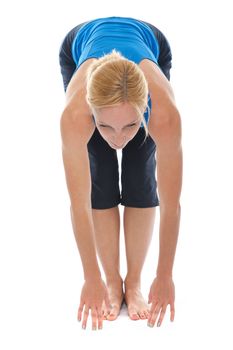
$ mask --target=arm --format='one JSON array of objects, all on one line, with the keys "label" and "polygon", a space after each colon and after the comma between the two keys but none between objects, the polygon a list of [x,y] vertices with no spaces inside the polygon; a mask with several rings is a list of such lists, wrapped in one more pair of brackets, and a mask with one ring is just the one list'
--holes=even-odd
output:
[{"label": "arm", "polygon": [[181,134],[181,120],[180,115],[176,107],[174,95],[170,83],[153,62],[145,62],[142,68],[147,79],[152,102],[152,108],[148,128],[151,136],[156,144],[157,162],[157,181],[160,200],[160,221],[159,236],[160,240],[159,251],[159,255],[156,278],[153,280],[148,297],[148,303],[152,303],[148,320],[148,325],[153,327],[159,314],[157,327],[161,325],[168,304],[170,304],[170,320],[174,322],[175,312],[175,308],[174,304],[175,298],[175,288],[172,277],[172,271],[178,236],[180,219],[180,197],[182,182],[182,157]]},{"label": "arm", "polygon": [[85,279],[96,277],[100,277],[100,271],[98,266],[94,241],[94,230],[91,207],[91,181],[89,160],[88,155],[87,144],[95,128],[93,123],[89,116],[85,114],[81,117],[77,114],[65,111],[62,115],[60,124],[62,140],[62,154],[65,172],[67,186],[71,202],[71,212],[73,228],[76,241],[82,262]]},{"label": "arm", "polygon": [[162,127],[162,125],[152,132],[153,137],[156,141],[157,149],[157,170],[158,188],[160,200],[160,222],[159,237],[160,241],[159,250],[159,256],[157,270],[157,276],[159,277],[172,276],[172,271],[178,237],[180,220],[180,198],[182,178],[182,159],[181,136],[181,124],[179,114],[178,116],[175,111],[174,114],[170,116],[171,120],[170,123],[166,122]]},{"label": "arm", "polygon": [[147,324],[153,327],[159,314],[157,326],[160,326],[166,311],[167,304],[170,304],[170,320],[174,322],[175,312],[175,287],[172,275],[172,271],[176,248],[179,230],[180,218],[180,196],[182,180],[182,159],[181,136],[181,123],[179,115],[174,109],[173,114],[160,115],[158,119],[163,117],[165,121],[157,124],[157,128],[151,127],[151,134],[157,145],[157,168],[158,186],[160,201],[160,219],[159,238],[160,242],[159,247],[159,255],[156,278],[153,280],[148,297],[148,302],[152,304]]},{"label": "arm", "polygon": [[181,119],[176,105],[173,91],[170,83],[154,63],[149,62],[142,67],[147,79],[152,102],[152,107],[151,114],[148,126],[149,133],[156,144],[157,164],[157,180],[160,203],[160,245],[157,272],[157,276],[172,276],[172,271],[179,229],[180,217],[180,197],[182,182],[182,157],[181,134]]},{"label": "arm", "polygon": [[95,125],[92,118],[92,113],[85,99],[86,93],[85,73],[86,67],[84,62],[81,68],[77,70],[68,86],[66,93],[66,105],[62,114],[60,123],[60,127],[62,139],[62,155],[64,164],[66,180],[71,202],[71,215],[73,228],[76,241],[82,262],[85,282],[82,288],[78,310],[78,320],[81,321],[83,316],[82,328],[86,328],[89,310],[91,308],[92,328],[96,328],[98,322],[98,328],[102,328],[102,306],[104,301],[107,308],[110,312],[110,302],[107,288],[103,280],[102,280],[97,258],[94,240],[94,228],[92,215],[91,196],[91,183],[90,166],[87,145],[95,129]]}]

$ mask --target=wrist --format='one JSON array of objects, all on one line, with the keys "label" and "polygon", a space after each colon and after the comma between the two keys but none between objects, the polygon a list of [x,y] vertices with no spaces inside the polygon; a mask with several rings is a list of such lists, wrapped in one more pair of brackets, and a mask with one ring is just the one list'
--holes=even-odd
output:
[{"label": "wrist", "polygon": [[172,273],[173,272],[167,273],[169,272],[157,272],[156,274],[156,278],[159,279],[171,279],[173,278]]},{"label": "wrist", "polygon": [[86,282],[90,281],[94,281],[98,282],[102,280],[101,272],[99,271],[94,271],[84,274],[84,279]]}]

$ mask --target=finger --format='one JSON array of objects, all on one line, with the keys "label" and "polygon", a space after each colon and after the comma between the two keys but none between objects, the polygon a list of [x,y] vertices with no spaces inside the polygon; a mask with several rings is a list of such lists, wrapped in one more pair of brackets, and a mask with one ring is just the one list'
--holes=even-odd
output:
[{"label": "finger", "polygon": [[158,303],[155,309],[151,314],[151,315],[148,320],[148,326],[153,327],[155,323],[158,316],[159,312],[161,308],[161,305],[159,304]]},{"label": "finger", "polygon": [[86,329],[86,326],[89,313],[89,306],[85,305],[84,313],[82,327],[84,329]]},{"label": "finger", "polygon": [[96,307],[92,307],[91,311],[92,323],[92,330],[96,330],[97,328],[97,312]]},{"label": "finger", "polygon": [[153,316],[151,315],[155,312],[157,305],[160,303],[158,301],[153,301],[152,305],[151,306],[149,311],[151,316]]},{"label": "finger", "polygon": [[174,303],[173,301],[170,305],[170,321],[174,321],[175,313],[175,308]]},{"label": "finger", "polygon": [[77,318],[79,322],[81,321],[83,308],[85,303],[82,301],[80,301],[80,304],[78,310],[78,317]]},{"label": "finger", "polygon": [[105,303],[107,308],[110,313],[111,310],[111,306],[109,296],[107,291],[104,301],[105,299]]},{"label": "finger", "polygon": [[151,294],[149,292],[148,299],[148,304],[150,304],[152,300],[151,299]]},{"label": "finger", "polygon": [[162,311],[161,311],[157,325],[159,328],[161,326],[164,316],[166,312],[167,305],[165,305],[162,307]]},{"label": "finger", "polygon": [[97,312],[98,324],[98,329],[102,329],[103,327],[103,315],[102,310],[101,308],[97,308]]}]

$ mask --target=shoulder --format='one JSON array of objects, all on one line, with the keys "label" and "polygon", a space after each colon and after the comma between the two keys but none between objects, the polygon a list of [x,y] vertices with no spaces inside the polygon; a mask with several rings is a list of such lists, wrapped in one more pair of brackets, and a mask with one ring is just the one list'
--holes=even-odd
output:
[{"label": "shoulder", "polygon": [[179,112],[177,108],[174,93],[170,82],[163,73],[157,65],[153,62],[145,58],[141,63],[140,67],[143,71],[148,83],[149,92],[151,99],[151,107],[150,116],[148,124],[148,130],[150,135],[154,140],[156,142],[165,135],[168,135],[170,132],[175,133],[174,130],[178,130],[177,125],[180,129],[181,121]]},{"label": "shoulder", "polygon": [[73,95],[77,93],[77,91],[84,90],[86,89],[86,76],[87,70],[91,63],[95,60],[97,60],[95,58],[91,58],[82,63],[80,67],[76,70],[71,79],[68,85],[66,92],[66,101],[68,101]]},{"label": "shoulder", "polygon": [[66,97],[65,106],[63,110],[63,115],[72,123],[68,123],[72,129],[75,124],[79,130],[83,132],[85,130],[93,132],[95,125],[94,120],[93,122],[92,112],[86,100],[86,73],[87,69],[91,62],[91,60],[87,60],[82,64],[72,77],[67,88],[66,93]]},{"label": "shoulder", "polygon": [[170,116],[175,114],[178,112],[176,104],[174,92],[170,82],[163,73],[159,67],[152,61],[148,59],[144,59],[139,65],[143,72],[145,76],[148,83],[149,93],[151,98],[152,104],[151,115],[150,120],[152,124],[155,120],[156,117],[159,122],[158,118],[162,118],[164,119]]},{"label": "shoulder", "polygon": [[76,112],[77,108],[82,108],[87,113],[91,114],[91,111],[86,101],[86,77],[87,69],[94,59],[88,59],[79,67],[73,75],[70,81],[66,91],[66,95],[65,108],[68,109],[74,113]]},{"label": "shoulder", "polygon": [[160,69],[158,65],[157,65],[152,61],[148,59],[143,59],[139,65],[143,72],[147,80],[150,94],[153,95],[154,99],[157,100],[161,98],[163,98],[163,102],[165,103],[167,98],[167,100],[169,100],[175,104],[175,98],[173,90],[170,82]]}]

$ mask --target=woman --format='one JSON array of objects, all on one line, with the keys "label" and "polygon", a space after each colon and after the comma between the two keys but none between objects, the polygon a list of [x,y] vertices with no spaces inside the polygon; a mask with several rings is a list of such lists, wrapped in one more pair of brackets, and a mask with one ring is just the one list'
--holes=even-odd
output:
[{"label": "woman", "polygon": [[[83,318],[82,327],[86,327],[89,311],[91,309],[92,329],[101,329],[103,319],[113,320],[117,318],[123,301],[127,304],[129,317],[133,320],[148,319],[147,324],[153,327],[159,315],[157,326],[161,324],[168,304],[170,304],[171,320],[174,321],[174,308],[175,290],[172,274],[172,270],[180,222],[180,199],[182,175],[181,121],[170,82],[171,54],[170,45],[161,31],[149,23],[129,17],[106,17],[85,22],[72,29],[65,37],[61,45],[59,53],[60,63],[66,97],[66,103],[61,118],[62,151],[66,180],[71,202],[70,210],[73,228],[83,267],[85,281],[82,289],[78,313],[78,321]],[[149,306],[144,299],[140,290],[140,276],[152,235],[155,217],[155,208],[160,205],[160,249],[157,270],[150,289],[148,299]],[[127,265],[127,274],[124,281],[120,274],[119,257],[119,241],[120,219],[118,204],[124,205],[124,229]],[[119,190],[119,181],[117,149],[122,149],[121,194]],[[102,279],[96,254],[96,249],[102,265],[106,279],[106,284]],[[159,200],[155,174],[157,164]]]}]

